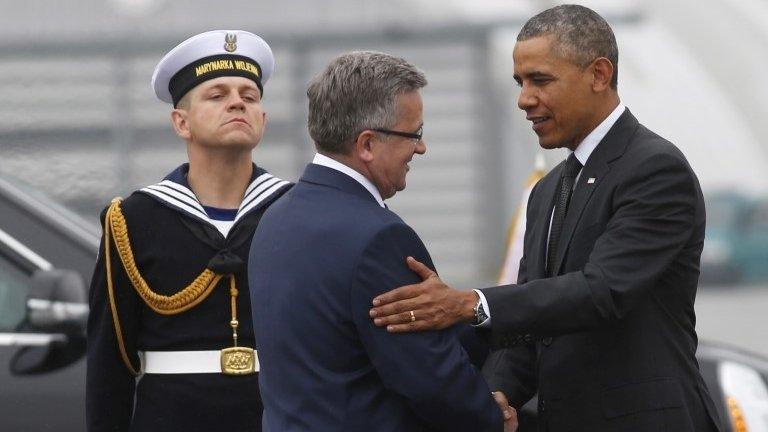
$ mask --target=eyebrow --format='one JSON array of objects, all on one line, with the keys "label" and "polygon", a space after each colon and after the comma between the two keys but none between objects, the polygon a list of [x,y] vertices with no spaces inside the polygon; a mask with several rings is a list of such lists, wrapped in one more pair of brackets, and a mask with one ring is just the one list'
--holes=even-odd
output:
[{"label": "eyebrow", "polygon": [[[547,78],[553,79],[556,78],[552,74],[539,71],[532,71],[532,72],[521,74],[526,78],[536,80],[534,79]],[[520,74],[513,74],[513,78],[518,84],[522,84],[522,79]]]},{"label": "eyebrow", "polygon": [[238,86],[238,90],[242,91],[245,90],[250,90],[254,91],[259,92],[259,91],[258,87],[254,84],[249,83],[247,84],[240,84],[242,85]]},{"label": "eyebrow", "polygon": [[[259,91],[257,86],[254,84],[255,85],[246,84],[242,84],[235,87],[237,91],[251,90],[255,91]],[[206,91],[217,90],[225,90],[229,88],[230,87],[224,84],[215,84],[208,88]]]},{"label": "eyebrow", "polygon": [[533,71],[524,75],[529,78],[533,78],[531,79],[546,77],[552,77],[553,75],[551,74],[539,71]]}]

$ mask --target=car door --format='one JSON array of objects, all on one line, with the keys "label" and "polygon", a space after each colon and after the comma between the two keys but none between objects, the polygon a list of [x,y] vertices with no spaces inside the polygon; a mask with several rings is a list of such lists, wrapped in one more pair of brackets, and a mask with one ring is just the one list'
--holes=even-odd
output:
[{"label": "car door", "polygon": [[[83,330],[87,307],[82,297],[73,302],[53,302],[47,299],[30,298],[36,287],[47,285],[40,282],[41,276],[50,275],[67,275],[75,281],[74,289],[84,293],[84,285],[79,274],[51,269],[36,269],[30,273],[29,268],[21,263],[21,258],[10,259],[14,251],[0,233],[0,384],[0,431],[78,431],[84,429],[84,418],[85,342]],[[79,307],[79,320],[73,319],[68,321],[82,323],[74,326],[61,325],[62,321],[47,320],[39,313],[54,303],[73,311]],[[35,307],[35,301],[44,303]],[[15,243],[14,248],[23,247]]]},{"label": "car door", "polygon": [[30,191],[23,190],[0,177],[0,431],[80,431],[85,429],[84,411],[85,359],[85,325],[88,310],[86,281],[92,271],[98,249],[98,227],[90,225],[54,203]]}]

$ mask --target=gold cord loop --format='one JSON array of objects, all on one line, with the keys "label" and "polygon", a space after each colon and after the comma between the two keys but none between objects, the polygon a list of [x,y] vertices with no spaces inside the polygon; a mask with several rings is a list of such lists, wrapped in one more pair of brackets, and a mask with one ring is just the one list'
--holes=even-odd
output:
[{"label": "gold cord loop", "polygon": [[158,294],[151,289],[140,273],[135,261],[129,239],[127,224],[120,208],[120,201],[113,201],[107,213],[107,222],[113,235],[116,248],[129,279],[137,292],[148,306],[158,313],[165,315],[177,314],[190,309],[205,300],[222,277],[209,269],[205,269],[192,283],[180,291],[170,296]]},{"label": "gold cord loop", "polygon": [[[142,299],[151,309],[160,314],[167,315],[179,314],[192,308],[207,298],[224,275],[214,273],[209,269],[205,269],[195,280],[182,290],[170,296],[161,295],[153,291],[141,275],[135,261],[130,243],[127,225],[120,207],[120,198],[114,198],[105,216],[104,229],[105,260],[108,291],[112,316],[120,352],[123,361],[132,374],[137,375],[141,373],[139,369],[133,367],[126,351],[114,296],[111,262],[111,248],[112,240],[128,277],[132,285]],[[236,315],[236,297],[238,293],[236,287],[234,274],[229,274],[232,311],[232,319],[231,323],[235,345],[237,347],[237,331],[238,323]]]}]

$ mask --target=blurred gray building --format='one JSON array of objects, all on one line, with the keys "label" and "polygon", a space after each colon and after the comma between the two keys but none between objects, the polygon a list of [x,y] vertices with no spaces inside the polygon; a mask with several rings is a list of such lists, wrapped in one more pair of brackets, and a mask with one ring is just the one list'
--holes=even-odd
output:
[{"label": "blurred gray building", "polygon": [[[424,90],[426,156],[414,158],[406,189],[389,204],[423,236],[443,278],[461,287],[493,282],[502,259],[507,224],[538,151],[530,126],[516,110],[511,55],[515,34],[525,19],[554,2],[542,1],[503,2],[328,0],[239,1],[93,0],[53,3],[44,0],[0,1],[0,174],[40,189],[94,221],[110,198],[155,182],[185,159],[184,146],[173,134],[169,121],[170,107],[154,99],[149,83],[153,67],[167,50],[192,34],[216,28],[242,28],[260,34],[274,47],[277,69],[267,86],[263,103],[268,114],[267,134],[255,154],[255,161],[282,178],[295,180],[315,151],[306,133],[306,82],[335,55],[349,49],[373,49],[400,55],[424,69],[431,84]],[[620,45],[620,90],[625,102],[645,124],[679,144],[699,173],[706,190],[743,186],[750,193],[768,190],[766,145],[756,138],[768,133],[767,115],[765,83],[751,83],[748,68],[732,68],[722,57],[736,48],[721,42],[705,43],[708,10],[691,1],[676,2],[674,7],[651,0],[586,2],[605,14],[614,26]],[[721,28],[763,9],[725,6],[727,0],[711,2],[732,15],[720,14]],[[765,48],[767,37],[748,39],[739,49]],[[751,67],[768,66],[764,56],[741,61]],[[546,155],[550,166],[564,156],[558,151]],[[755,20],[749,31],[766,33]],[[742,84],[727,87],[735,77]]]}]

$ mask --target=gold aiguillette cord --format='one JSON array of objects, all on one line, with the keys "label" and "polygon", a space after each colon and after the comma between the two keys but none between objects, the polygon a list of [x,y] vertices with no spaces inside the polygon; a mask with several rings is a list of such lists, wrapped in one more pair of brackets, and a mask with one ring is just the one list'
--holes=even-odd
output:
[{"label": "gold aiguillette cord", "polygon": [[233,347],[222,349],[221,354],[221,367],[222,373],[229,375],[245,375],[255,373],[256,354],[254,350],[250,348],[238,346],[238,336],[237,331],[239,324],[237,317],[237,300],[238,292],[234,275],[229,275],[230,281],[231,309],[231,314],[232,318],[230,322],[233,333]]},{"label": "gold aiguillette cord", "polygon": [[113,284],[111,260],[111,246],[113,241],[127,276],[135,289],[146,305],[156,312],[163,315],[172,315],[184,312],[194,307],[207,298],[221,279],[226,276],[230,279],[230,286],[232,317],[230,324],[233,330],[234,347],[221,350],[221,369],[223,373],[233,375],[244,375],[254,373],[256,363],[255,350],[245,347],[238,347],[238,339],[237,330],[238,326],[236,300],[238,294],[234,274],[222,275],[206,269],[189,285],[172,296],[161,295],[152,290],[140,273],[135,261],[129,238],[128,228],[120,207],[121,199],[114,198],[105,216],[104,229],[105,263],[107,284],[110,307],[120,355],[128,370],[134,375],[141,375],[141,369],[132,366],[124,341],[118,313]]}]

